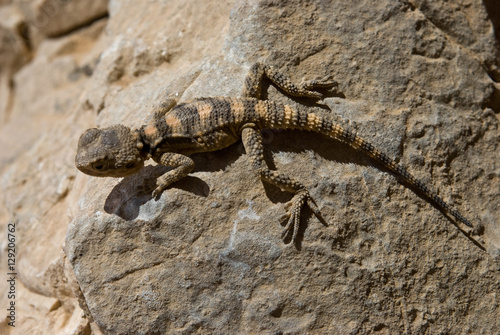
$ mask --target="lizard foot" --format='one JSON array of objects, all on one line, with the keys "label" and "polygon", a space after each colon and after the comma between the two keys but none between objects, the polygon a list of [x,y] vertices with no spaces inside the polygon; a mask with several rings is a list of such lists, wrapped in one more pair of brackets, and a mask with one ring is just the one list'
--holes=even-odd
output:
[{"label": "lizard foot", "polygon": [[301,89],[305,90],[304,96],[312,97],[313,98],[320,99],[324,97],[324,94],[317,91],[320,90],[330,89],[339,85],[335,80],[333,80],[331,76],[326,76],[325,78],[319,79],[304,81],[300,84]]},{"label": "lizard foot", "polygon": [[157,181],[157,186],[152,192],[152,198],[155,199],[160,196],[161,196],[161,193],[172,183],[167,182],[163,182],[160,180]]},{"label": "lizard foot", "polygon": [[300,216],[303,205],[306,203],[312,211],[317,217],[321,219],[321,215],[318,207],[313,199],[307,190],[300,190],[294,197],[285,207],[288,207],[287,214],[282,222],[287,221],[286,225],[283,231],[281,236],[284,241],[292,232],[291,242],[296,243],[298,233],[300,224]]}]

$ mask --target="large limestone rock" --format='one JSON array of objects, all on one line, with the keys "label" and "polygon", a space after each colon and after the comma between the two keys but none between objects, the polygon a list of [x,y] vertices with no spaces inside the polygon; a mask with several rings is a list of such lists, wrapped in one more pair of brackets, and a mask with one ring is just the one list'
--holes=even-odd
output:
[{"label": "large limestone rock", "polygon": [[[498,5],[490,1],[359,1],[187,1],[147,2],[116,0],[109,3],[109,16],[75,31],[39,34],[32,60],[14,73],[8,122],[0,129],[0,218],[4,233],[9,222],[18,224],[17,331],[57,334],[326,333],[335,334],[392,333],[496,333],[500,331],[498,298],[500,294],[500,172],[498,114],[500,107],[498,59]],[[76,172],[73,162],[78,137],[86,128],[120,123],[137,128],[159,101],[173,95],[181,101],[204,96],[237,96],[249,66],[257,61],[273,64],[297,81],[331,74],[339,83],[339,92],[328,97],[319,108],[328,109],[388,154],[395,157],[457,208],[478,227],[473,232],[465,231],[375,163],[350,148],[317,135],[300,132],[264,132],[268,164],[307,184],[329,225],[325,227],[306,210],[298,245],[282,243],[280,221],[290,195],[259,181],[250,168],[241,143],[219,152],[196,155],[196,172],[166,190],[158,200],[150,197],[156,179],[166,168],[150,165],[137,175],[121,179],[97,179]],[[313,105],[311,101],[288,98],[271,84],[266,97],[284,103]],[[14,332],[4,320],[0,333]],[[0,294],[0,307],[10,302]],[[2,253],[0,261],[6,265],[6,253]]]}]

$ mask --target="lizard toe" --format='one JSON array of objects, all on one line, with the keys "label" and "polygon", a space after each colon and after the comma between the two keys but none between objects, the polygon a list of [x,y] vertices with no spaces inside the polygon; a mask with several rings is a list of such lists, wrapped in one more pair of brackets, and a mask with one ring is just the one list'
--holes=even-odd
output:
[{"label": "lizard toe", "polygon": [[152,193],[152,197],[156,199],[156,198],[160,196],[164,189],[165,188],[163,188],[159,186],[158,187],[154,189]]},{"label": "lizard toe", "polygon": [[323,78],[306,81],[302,84],[303,88],[307,90],[315,90],[325,88],[331,88],[338,85],[338,82],[334,80],[333,79],[331,75],[330,75]]},{"label": "lizard toe", "polygon": [[290,233],[292,234],[291,239],[291,243],[296,243],[297,238],[300,226],[301,213],[303,205],[307,202],[308,204],[312,203],[313,208],[311,208],[315,214],[320,212],[316,205],[310,196],[308,190],[302,190],[294,196],[294,198],[285,206],[289,208],[287,212],[287,216],[285,218],[287,222],[284,228],[281,236],[284,241],[289,237]]}]

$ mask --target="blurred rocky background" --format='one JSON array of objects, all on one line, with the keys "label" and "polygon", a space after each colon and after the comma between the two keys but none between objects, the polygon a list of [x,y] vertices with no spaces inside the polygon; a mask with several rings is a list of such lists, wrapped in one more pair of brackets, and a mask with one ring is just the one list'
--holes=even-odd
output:
[{"label": "blurred rocky background", "polygon": [[[274,1],[102,0],[0,0],[0,261],[3,276],[0,285],[0,333],[7,334],[453,334],[500,333],[500,129],[500,4],[493,0]],[[122,179],[97,179],[79,173],[73,165],[77,141],[84,129],[120,123],[138,128],[157,103],[170,96],[183,101],[198,97],[239,95],[248,68],[257,60],[275,66],[297,81],[332,75],[339,83],[338,91],[313,108],[326,109],[410,169],[476,225],[472,232],[456,224],[381,167],[350,148],[320,136],[301,132],[264,132],[268,164],[302,181],[310,190],[329,225],[325,227],[306,210],[298,245],[282,243],[280,221],[290,195],[260,182],[250,168],[241,143],[215,153],[196,155],[196,172],[166,190],[160,199],[150,199],[155,179],[165,169],[149,165],[138,175]],[[16,224],[16,328],[8,326],[8,255],[7,224]],[[289,98],[270,84],[266,97],[283,103],[311,105],[311,101]]]}]

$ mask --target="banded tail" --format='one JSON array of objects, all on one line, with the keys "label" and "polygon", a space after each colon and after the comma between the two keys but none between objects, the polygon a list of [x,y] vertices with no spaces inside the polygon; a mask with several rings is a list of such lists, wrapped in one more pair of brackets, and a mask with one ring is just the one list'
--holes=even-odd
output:
[{"label": "banded tail", "polygon": [[455,209],[447,203],[440,197],[436,193],[431,190],[421,181],[408,172],[406,168],[398,164],[392,159],[384,153],[377,149],[373,145],[349,130],[346,130],[335,123],[328,135],[345,143],[356,149],[360,149],[366,153],[375,160],[383,164],[387,168],[402,178],[405,182],[414,187],[425,195],[430,200],[447,213],[453,216],[455,219],[472,228],[473,226],[469,220],[468,220]]},{"label": "banded tail", "polygon": [[[295,110],[295,108],[285,105],[279,113],[273,117],[268,114],[266,119],[271,119],[275,128],[296,129],[300,129],[323,134],[347,144],[353,148],[364,151],[367,155],[387,168],[403,179],[407,183],[415,188],[441,209],[452,216],[460,222],[472,228],[473,224],[468,220],[423,183],[411,174],[402,166],[398,164],[392,159],[363,138],[358,136],[353,132],[335,123],[331,117],[322,113],[321,115],[313,112],[309,112],[304,109]],[[281,108],[277,106],[272,106],[268,111],[272,113]],[[267,126],[273,127],[269,122]]]}]

